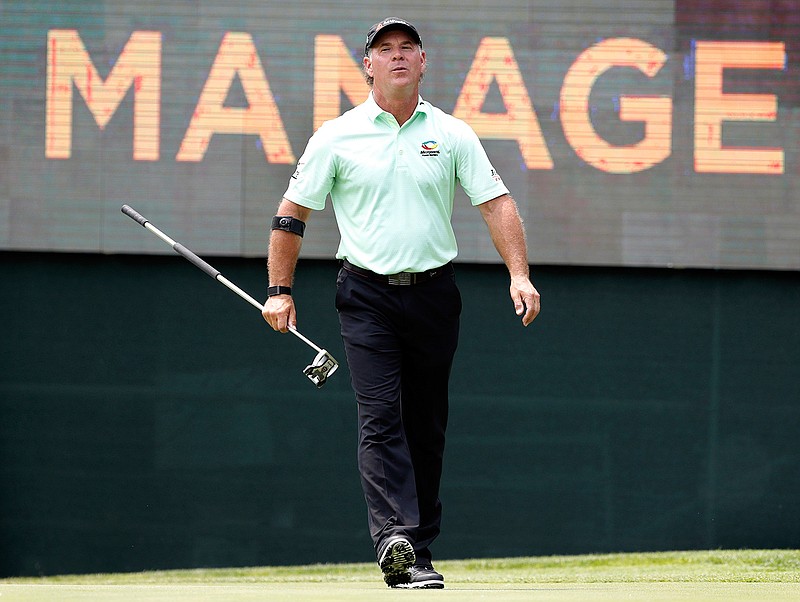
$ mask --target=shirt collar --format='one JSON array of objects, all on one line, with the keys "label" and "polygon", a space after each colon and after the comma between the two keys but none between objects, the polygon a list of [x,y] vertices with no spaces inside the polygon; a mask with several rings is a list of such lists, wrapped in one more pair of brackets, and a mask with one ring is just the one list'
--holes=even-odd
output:
[{"label": "shirt collar", "polygon": [[[364,103],[367,114],[374,123],[380,115],[385,113],[388,115],[389,113],[383,110],[376,102],[372,91],[370,91],[368,98]],[[417,106],[414,114],[419,113],[423,113],[427,115],[431,105],[420,96],[418,96]]]}]

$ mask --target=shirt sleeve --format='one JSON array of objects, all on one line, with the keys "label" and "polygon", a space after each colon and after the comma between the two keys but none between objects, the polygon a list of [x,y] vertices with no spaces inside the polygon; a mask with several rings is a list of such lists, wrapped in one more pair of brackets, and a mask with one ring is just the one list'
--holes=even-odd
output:
[{"label": "shirt sleeve", "polygon": [[467,123],[459,120],[460,124],[460,136],[456,158],[456,176],[465,192],[471,201],[472,205],[476,206],[503,195],[509,193],[500,176],[491,163],[476,133]]},{"label": "shirt sleeve", "polygon": [[326,142],[326,134],[324,125],[310,138],[303,154],[298,161],[295,172],[291,177],[284,198],[297,204],[315,210],[324,210],[327,196],[333,187],[335,176],[335,167],[334,156],[331,150],[331,144]]}]

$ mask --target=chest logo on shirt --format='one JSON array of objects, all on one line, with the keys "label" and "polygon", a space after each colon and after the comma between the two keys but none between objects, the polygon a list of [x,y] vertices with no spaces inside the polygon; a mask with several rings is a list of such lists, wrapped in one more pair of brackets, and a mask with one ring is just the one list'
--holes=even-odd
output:
[{"label": "chest logo on shirt", "polygon": [[434,157],[439,155],[441,153],[438,149],[438,142],[434,140],[430,140],[422,143],[421,146],[420,156],[430,156]]}]

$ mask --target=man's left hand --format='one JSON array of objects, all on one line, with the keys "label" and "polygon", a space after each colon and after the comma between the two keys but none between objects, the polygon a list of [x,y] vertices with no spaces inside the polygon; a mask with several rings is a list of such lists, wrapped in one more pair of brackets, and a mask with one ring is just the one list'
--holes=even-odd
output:
[{"label": "man's left hand", "polygon": [[515,306],[515,311],[518,316],[522,316],[522,320],[523,326],[527,326],[536,318],[540,311],[540,295],[528,278],[519,278],[517,279],[512,279],[510,287],[510,294]]}]

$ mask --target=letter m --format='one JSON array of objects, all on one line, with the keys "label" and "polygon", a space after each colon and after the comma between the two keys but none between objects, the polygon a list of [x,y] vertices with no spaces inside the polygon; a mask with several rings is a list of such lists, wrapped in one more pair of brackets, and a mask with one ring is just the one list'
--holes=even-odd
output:
[{"label": "letter m", "polygon": [[161,32],[134,31],[106,79],[101,78],[76,30],[53,29],[48,32],[47,47],[46,108],[46,158],[67,159],[72,154],[73,88],[77,89],[101,130],[105,128],[130,88],[134,87],[133,144],[133,156],[135,160],[154,161],[159,159],[160,136],[159,127],[160,116]]}]

